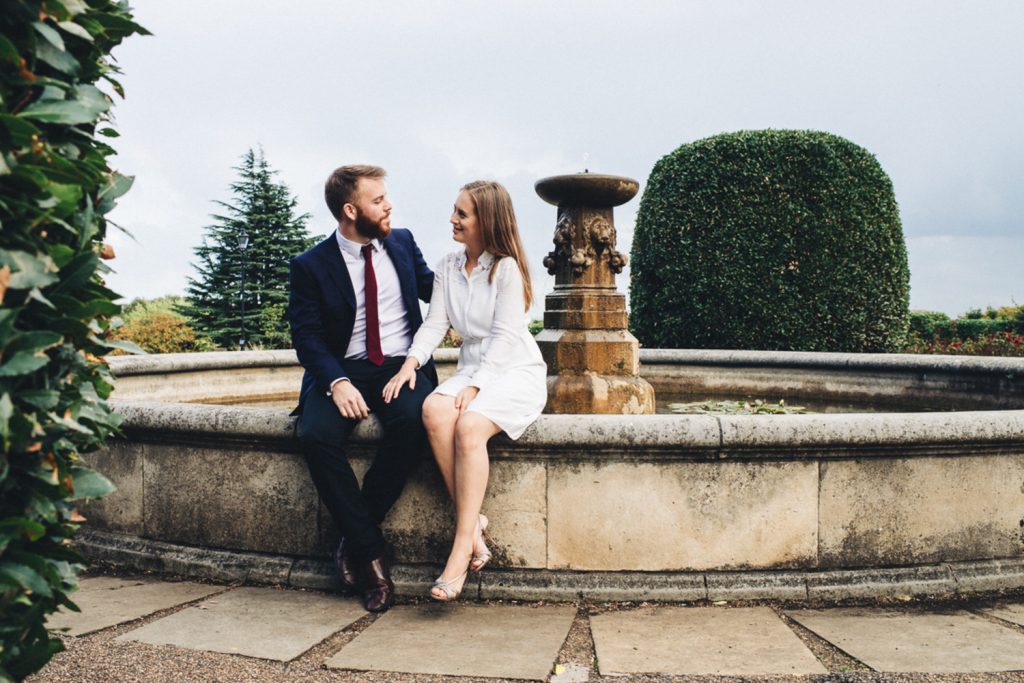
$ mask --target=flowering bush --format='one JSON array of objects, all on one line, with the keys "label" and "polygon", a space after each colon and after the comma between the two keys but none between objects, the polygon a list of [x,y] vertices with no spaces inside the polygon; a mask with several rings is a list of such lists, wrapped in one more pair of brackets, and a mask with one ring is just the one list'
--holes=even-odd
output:
[{"label": "flowering bush", "polygon": [[907,347],[906,352],[911,353],[989,356],[1001,356],[1024,357],[1024,335],[1010,331],[995,333],[974,338],[962,338],[945,339],[936,337],[929,341],[919,339],[915,340]]}]

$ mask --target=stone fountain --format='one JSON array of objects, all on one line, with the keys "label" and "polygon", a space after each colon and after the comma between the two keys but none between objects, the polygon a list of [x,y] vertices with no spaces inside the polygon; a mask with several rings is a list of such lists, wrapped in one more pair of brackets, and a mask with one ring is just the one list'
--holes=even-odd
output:
[{"label": "stone fountain", "polygon": [[627,329],[628,318],[624,295],[617,291],[615,277],[626,265],[627,257],[617,250],[613,208],[630,200],[640,188],[636,180],[617,176],[583,173],[544,178],[536,183],[536,192],[546,201],[559,207],[554,237],[555,248],[543,261],[549,273],[555,276],[555,289],[546,299],[543,329],[536,338],[548,367],[548,401],[545,413],[592,414],[650,414],[655,412],[654,389],[639,373],[639,342]]}]

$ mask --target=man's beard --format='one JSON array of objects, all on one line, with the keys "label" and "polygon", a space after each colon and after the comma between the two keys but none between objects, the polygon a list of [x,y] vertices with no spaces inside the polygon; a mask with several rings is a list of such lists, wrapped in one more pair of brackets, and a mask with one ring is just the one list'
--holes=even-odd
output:
[{"label": "man's beard", "polygon": [[355,222],[355,229],[358,234],[369,239],[382,239],[388,235],[391,231],[389,218],[384,218],[379,221],[373,221],[357,208],[357,214]]}]

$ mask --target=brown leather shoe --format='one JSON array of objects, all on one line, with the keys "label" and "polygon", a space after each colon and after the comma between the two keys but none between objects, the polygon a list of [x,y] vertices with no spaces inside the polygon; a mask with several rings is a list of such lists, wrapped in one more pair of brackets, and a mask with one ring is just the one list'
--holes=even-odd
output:
[{"label": "brown leather shoe", "polygon": [[349,594],[353,594],[358,590],[359,582],[356,568],[357,564],[348,552],[346,541],[344,537],[342,537],[334,557],[337,573],[340,580],[343,592]]},{"label": "brown leather shoe", "polygon": [[370,560],[363,565],[363,603],[366,610],[372,612],[385,612],[392,606],[394,595],[394,585],[390,576],[390,569],[386,551],[379,556]]}]

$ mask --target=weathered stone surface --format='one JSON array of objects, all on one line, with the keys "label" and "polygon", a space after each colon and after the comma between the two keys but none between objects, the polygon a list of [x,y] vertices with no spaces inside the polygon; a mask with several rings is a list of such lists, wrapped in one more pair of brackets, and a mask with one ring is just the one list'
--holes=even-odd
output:
[{"label": "weathered stone surface", "polygon": [[541,680],[547,677],[575,616],[576,608],[572,606],[477,605],[457,604],[424,604],[413,606],[396,606],[370,626],[326,663],[328,667],[359,670]]},{"label": "weathered stone surface", "polygon": [[105,577],[87,577],[80,580],[80,589],[71,595],[72,601],[81,609],[80,613],[71,612],[65,608],[47,618],[47,628],[52,630],[65,629],[68,635],[79,636],[137,619],[220,592],[224,587],[185,582],[171,582],[140,579]]},{"label": "weathered stone surface", "polygon": [[695,601],[707,598],[704,574],[695,574],[639,572],[559,572],[528,570],[488,570],[481,573],[480,597],[484,599],[574,600],[581,597],[593,600],[626,601],[654,600],[661,601]]},{"label": "weathered stone surface", "polygon": [[980,610],[983,612],[990,615],[1016,624],[1020,626],[1024,626],[1024,603],[1016,602],[1018,603],[1005,603],[992,608]]},{"label": "weathered stone surface", "polygon": [[890,672],[932,672],[939,673],[1008,671],[1024,669],[1024,635],[964,611],[932,612],[904,612],[871,608],[841,608],[826,610],[807,610],[787,612],[793,619],[877,671]]},{"label": "weathered stone surface", "polygon": [[[496,450],[492,441],[490,476],[482,510],[490,520],[491,549],[494,555],[491,566],[531,567],[542,568],[546,560],[546,470],[542,462],[508,458]],[[402,496],[387,517],[383,528],[386,536],[396,547],[396,558],[399,562],[443,564],[449,553],[454,535],[454,512],[441,476],[433,462],[425,462],[407,484]],[[354,466],[360,478],[369,462],[360,460]]]},{"label": "weathered stone surface", "polygon": [[715,572],[706,574],[708,599],[712,601],[755,600],[763,599],[786,600],[807,600],[807,574],[803,572],[751,572]]},{"label": "weathered stone surface", "polygon": [[591,616],[591,625],[600,672],[602,676],[653,673],[675,675],[710,675],[821,674],[827,671],[799,639],[769,608],[692,608],[662,607],[604,613]]},{"label": "weathered stone surface", "polygon": [[87,464],[107,477],[118,488],[113,493],[85,504],[82,511],[92,525],[100,526],[105,529],[135,534],[143,534],[144,526],[142,453],[145,446],[119,439],[111,439],[105,448],[87,456]]},{"label": "weathered stone surface", "polygon": [[645,463],[570,463],[549,465],[548,508],[549,568],[646,570],[651,571],[752,567],[769,568],[812,566],[816,558],[817,506],[817,467],[812,463],[690,463],[683,467]]},{"label": "weathered stone surface", "polygon": [[1024,558],[1018,558],[954,563],[949,565],[955,579],[958,593],[966,593],[1007,590],[1024,587]]},{"label": "weathered stone surface", "polygon": [[145,533],[162,539],[225,548],[303,555],[316,550],[316,529],[317,495],[301,457],[257,450],[198,448],[167,444],[147,444],[145,452]]},{"label": "weathered stone surface", "polygon": [[173,645],[184,648],[243,655],[281,661],[289,661],[366,614],[357,600],[299,591],[287,591],[265,588],[238,588],[122,635],[117,640],[132,640],[155,645]]},{"label": "weathered stone surface", "polygon": [[956,589],[956,584],[948,565],[926,565],[926,566],[815,572],[808,573],[806,578],[808,597],[813,600],[839,600],[851,598],[888,597],[915,595],[934,595],[953,594]]},{"label": "weathered stone surface", "polygon": [[961,456],[945,458],[881,459],[830,461],[821,465],[820,522],[820,560],[823,567],[899,564],[1014,556],[1024,553],[1024,540],[1021,533],[1021,511],[1024,507],[1024,454],[1012,456]]}]

